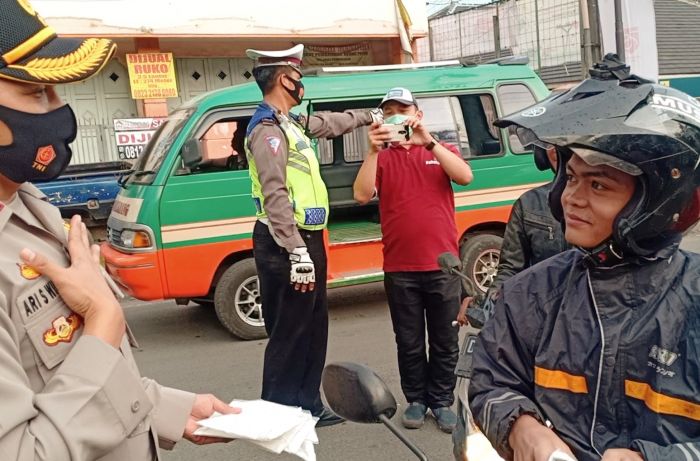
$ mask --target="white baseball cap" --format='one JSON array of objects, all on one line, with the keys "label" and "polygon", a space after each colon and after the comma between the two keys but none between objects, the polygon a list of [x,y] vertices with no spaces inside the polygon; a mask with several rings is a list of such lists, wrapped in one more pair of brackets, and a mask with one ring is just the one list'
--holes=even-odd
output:
[{"label": "white baseball cap", "polygon": [[384,97],[380,103],[379,108],[381,108],[386,102],[391,101],[395,101],[405,105],[415,105],[417,108],[417,104],[412,94],[408,89],[400,87],[396,87],[389,90]]}]

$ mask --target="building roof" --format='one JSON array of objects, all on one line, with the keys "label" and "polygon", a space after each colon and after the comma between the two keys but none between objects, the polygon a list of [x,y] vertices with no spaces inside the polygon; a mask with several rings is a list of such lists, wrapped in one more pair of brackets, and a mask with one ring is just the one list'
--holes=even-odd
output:
[{"label": "building roof", "polygon": [[660,75],[700,74],[700,69],[700,18],[700,0],[655,0],[657,44]]}]

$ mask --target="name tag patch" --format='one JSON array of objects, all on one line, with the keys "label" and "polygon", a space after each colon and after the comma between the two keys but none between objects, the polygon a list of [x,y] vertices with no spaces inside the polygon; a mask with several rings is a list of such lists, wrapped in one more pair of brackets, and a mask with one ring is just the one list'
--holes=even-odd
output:
[{"label": "name tag patch", "polygon": [[19,298],[18,297],[17,304],[20,311],[24,313],[25,318],[28,319],[45,308],[52,305],[59,296],[57,289],[53,282],[48,281],[45,283],[38,283],[30,290]]}]

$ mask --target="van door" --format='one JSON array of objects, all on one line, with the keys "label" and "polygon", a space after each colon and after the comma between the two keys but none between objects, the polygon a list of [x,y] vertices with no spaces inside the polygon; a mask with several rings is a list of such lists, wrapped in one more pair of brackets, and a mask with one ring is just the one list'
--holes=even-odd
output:
[{"label": "van door", "polygon": [[177,162],[163,190],[160,205],[160,217],[164,264],[171,298],[207,297],[216,271],[222,260],[232,252],[232,246],[251,248],[250,238],[255,220],[255,210],[251,197],[251,184],[248,173],[248,165],[243,147],[246,129],[255,109],[251,109],[220,110],[204,115],[192,138],[197,139],[202,155],[202,161],[194,167],[186,168],[181,159]]}]

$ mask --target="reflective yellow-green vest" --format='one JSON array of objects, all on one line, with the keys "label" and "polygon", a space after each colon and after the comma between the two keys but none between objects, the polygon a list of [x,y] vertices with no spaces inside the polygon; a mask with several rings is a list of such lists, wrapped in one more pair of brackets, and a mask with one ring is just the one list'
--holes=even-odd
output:
[{"label": "reflective yellow-green vest", "polygon": [[[325,228],[328,219],[329,203],[327,190],[320,174],[319,164],[314,150],[311,146],[311,142],[300,125],[292,120],[282,117],[282,122],[275,118],[285,135],[288,146],[288,155],[286,171],[286,185],[294,213],[295,220],[299,228],[310,230],[319,230]],[[246,137],[245,147],[249,165],[249,172],[252,182],[252,195],[256,208],[258,218],[267,218],[264,206],[264,199],[256,165],[248,144],[248,137]],[[249,127],[249,133],[255,127]],[[267,142],[275,142],[273,138]]]}]

